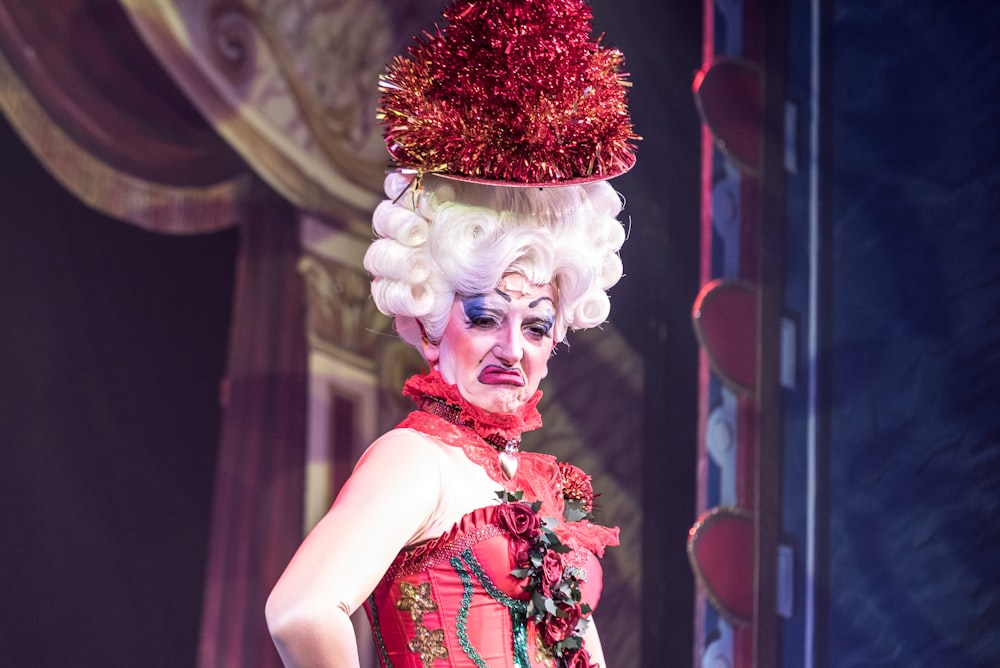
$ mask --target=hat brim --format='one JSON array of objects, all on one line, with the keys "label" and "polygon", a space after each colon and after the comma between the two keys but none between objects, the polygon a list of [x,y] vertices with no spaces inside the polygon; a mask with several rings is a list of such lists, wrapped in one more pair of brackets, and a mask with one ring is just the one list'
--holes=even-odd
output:
[{"label": "hat brim", "polygon": [[[499,187],[526,188],[547,188],[580,185],[613,179],[630,171],[637,161],[635,155],[630,153],[626,156],[627,163],[619,170],[612,173],[596,174],[555,181],[533,182],[520,182],[481,178],[464,175],[441,172],[425,172],[426,175],[431,175],[450,180]],[[403,167],[403,170],[419,173],[419,170]]]}]

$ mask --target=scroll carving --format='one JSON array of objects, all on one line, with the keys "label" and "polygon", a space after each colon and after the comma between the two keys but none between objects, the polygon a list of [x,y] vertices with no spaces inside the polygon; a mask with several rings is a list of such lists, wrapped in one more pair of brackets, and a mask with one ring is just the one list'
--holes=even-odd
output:
[{"label": "scroll carving", "polygon": [[298,268],[305,280],[308,310],[308,333],[312,344],[334,354],[346,353],[369,360],[374,358],[379,337],[391,331],[391,321],[377,310],[369,295],[369,278],[362,272],[309,253],[300,260]]}]

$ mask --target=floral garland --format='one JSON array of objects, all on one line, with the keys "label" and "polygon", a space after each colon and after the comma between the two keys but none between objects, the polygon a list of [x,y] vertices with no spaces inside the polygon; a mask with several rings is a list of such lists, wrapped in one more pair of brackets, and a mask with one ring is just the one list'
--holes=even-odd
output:
[{"label": "floral garland", "polygon": [[[559,519],[539,517],[540,502],[529,503],[522,501],[523,492],[499,491],[498,496],[503,503],[498,518],[514,539],[510,547],[512,560],[516,567],[511,574],[523,582],[523,588],[530,596],[527,612],[528,618],[534,621],[539,640],[546,654],[554,659],[556,668],[599,668],[590,662],[590,656],[584,645],[583,635],[589,624],[590,606],[581,601],[580,584],[586,576],[581,568],[564,565],[564,556],[572,550],[560,540],[555,531]],[[593,506],[593,494],[589,477],[576,467],[560,463],[565,503],[563,521],[569,522],[589,519]]]}]

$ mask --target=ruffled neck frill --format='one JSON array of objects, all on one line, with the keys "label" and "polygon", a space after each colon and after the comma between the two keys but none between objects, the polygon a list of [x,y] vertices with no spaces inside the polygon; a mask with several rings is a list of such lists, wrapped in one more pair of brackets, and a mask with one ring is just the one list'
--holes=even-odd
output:
[{"label": "ruffled neck frill", "polygon": [[419,407],[427,400],[443,402],[459,411],[459,423],[471,429],[485,439],[498,436],[504,440],[518,439],[523,432],[534,430],[542,426],[542,419],[536,407],[543,394],[538,390],[515,414],[492,413],[470,403],[463,397],[456,386],[445,381],[436,369],[425,374],[413,376],[406,381],[403,388],[403,395],[411,397]]}]

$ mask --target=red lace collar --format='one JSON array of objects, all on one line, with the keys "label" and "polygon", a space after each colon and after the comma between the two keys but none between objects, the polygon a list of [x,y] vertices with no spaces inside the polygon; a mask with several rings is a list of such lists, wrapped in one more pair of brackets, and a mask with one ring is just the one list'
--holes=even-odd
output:
[{"label": "red lace collar", "polygon": [[428,373],[411,377],[404,384],[403,395],[411,397],[419,406],[428,399],[443,402],[459,411],[459,418],[462,425],[471,428],[484,439],[499,436],[502,440],[518,439],[521,433],[539,428],[542,424],[541,417],[536,407],[543,394],[539,390],[514,414],[491,413],[470,403],[464,399],[456,386],[446,382],[437,370],[433,370]]}]

